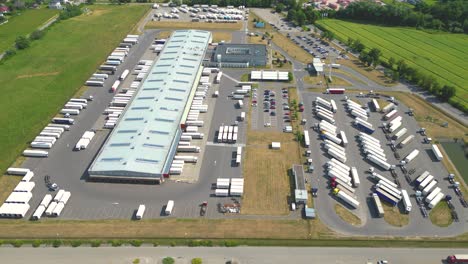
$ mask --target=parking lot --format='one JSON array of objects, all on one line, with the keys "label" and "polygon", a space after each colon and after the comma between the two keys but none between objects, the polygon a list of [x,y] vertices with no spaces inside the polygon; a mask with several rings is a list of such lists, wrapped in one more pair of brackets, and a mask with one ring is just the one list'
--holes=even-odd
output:
[{"label": "parking lot", "polygon": [[[303,94],[305,107],[304,117],[308,120],[307,125],[311,139],[311,150],[318,150],[311,153],[315,170],[311,176],[311,185],[319,187],[318,196],[314,202],[321,218],[332,227],[343,232],[354,232],[358,229],[360,234],[388,234],[388,232],[401,232],[401,235],[446,234],[456,233],[456,230],[462,227],[464,221],[455,222],[448,228],[436,228],[429,219],[424,217],[415,199],[415,191],[412,181],[423,172],[427,170],[437,179],[438,185],[444,194],[454,195],[454,191],[450,188],[446,178],[448,174],[442,163],[434,160],[430,144],[423,144],[423,137],[415,132],[420,129],[413,117],[407,115],[408,108],[402,104],[398,104],[398,114],[403,117],[402,126],[408,128],[408,133],[416,136],[412,143],[397,151],[401,158],[396,159],[392,150],[389,145],[390,141],[386,137],[382,129],[379,128],[371,135],[379,140],[390,164],[396,164],[414,149],[419,149],[420,153],[407,167],[408,171],[415,170],[410,176],[411,180],[409,183],[398,166],[395,171],[397,175],[396,181],[400,184],[402,189],[406,189],[410,195],[413,208],[409,215],[409,224],[400,229],[396,229],[377,216],[375,206],[370,197],[375,182],[367,171],[373,166],[377,172],[389,179],[394,179],[389,171],[384,171],[374,164],[365,159],[360,150],[356,137],[360,131],[350,123],[355,119],[344,110],[344,95],[330,95],[308,92]],[[325,100],[335,99],[339,111],[334,115],[338,130],[344,131],[347,136],[349,143],[346,148],[347,160],[346,164],[357,168],[362,183],[356,190],[357,200],[361,203],[358,209],[349,209],[360,218],[362,223],[361,227],[355,227],[343,225],[343,221],[334,212],[334,203],[340,203],[349,208],[346,203],[333,196],[328,185],[329,178],[325,169],[325,164],[330,158],[321,146],[321,141],[317,132],[309,128],[320,121],[312,112],[312,103],[318,95]],[[376,127],[380,127],[384,121],[382,119],[383,113],[371,112],[368,122],[372,123]],[[348,94],[349,98],[366,106],[371,99]],[[464,210],[459,202],[455,201],[455,207],[458,212],[463,215]],[[405,212],[401,202],[398,204],[400,212]]]},{"label": "parking lot", "polygon": [[287,88],[282,89],[266,83],[259,83],[259,88],[253,92],[252,99],[251,126],[252,130],[269,130],[269,129],[282,131],[284,127],[289,124],[291,119],[288,100],[288,92]]},{"label": "parking lot", "polygon": [[191,7],[171,7],[161,6],[158,8],[152,10],[153,16],[153,21],[165,21],[188,22],[214,22],[216,19],[218,22],[222,21],[227,23],[231,22],[247,20],[248,18],[248,13],[245,9],[231,8],[230,9],[224,8],[207,8],[197,7],[199,8]]}]

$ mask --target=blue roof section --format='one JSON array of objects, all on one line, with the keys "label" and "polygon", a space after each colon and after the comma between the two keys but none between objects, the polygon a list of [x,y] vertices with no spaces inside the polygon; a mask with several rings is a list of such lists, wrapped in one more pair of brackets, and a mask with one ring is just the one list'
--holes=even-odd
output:
[{"label": "blue roof section", "polygon": [[89,170],[90,175],[96,175],[136,177],[160,177],[167,166],[169,154],[177,145],[176,137],[179,132],[181,119],[192,89],[197,81],[197,76],[205,53],[211,38],[211,33],[207,31],[193,30],[178,30],[171,35],[159,57],[152,67],[148,75],[123,114]]}]

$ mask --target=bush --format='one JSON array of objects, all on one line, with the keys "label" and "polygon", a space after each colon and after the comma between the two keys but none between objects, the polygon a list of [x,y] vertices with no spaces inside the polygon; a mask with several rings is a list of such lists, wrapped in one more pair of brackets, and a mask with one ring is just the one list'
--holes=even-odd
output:
[{"label": "bush", "polygon": [[22,246],[23,245],[23,241],[19,240],[14,240],[16,241],[11,242],[11,246],[12,245],[16,248],[18,248]]},{"label": "bush", "polygon": [[42,243],[42,241],[40,240],[35,240],[32,242],[32,246],[35,248],[40,247]]},{"label": "bush", "polygon": [[170,246],[173,247],[174,247],[178,244],[176,242],[172,241],[171,243],[170,241]]},{"label": "bush", "polygon": [[120,247],[122,244],[123,243],[119,240],[112,240],[108,243],[111,244],[112,247]]},{"label": "bush", "polygon": [[15,43],[15,47],[20,50],[28,48],[30,45],[30,40],[27,38],[23,36],[20,36],[16,38]]},{"label": "bush", "polygon": [[134,259],[132,263],[135,264],[139,264],[140,263],[140,259],[139,258],[135,258],[137,259]]},{"label": "bush", "polygon": [[153,247],[158,247],[159,246],[159,242],[153,242]]},{"label": "bush", "polygon": [[163,259],[162,262],[164,264],[174,264],[175,262],[175,260],[171,257],[167,257]]},{"label": "bush", "polygon": [[29,40],[36,40],[41,39],[44,35],[45,34],[44,31],[40,30],[34,30],[36,31],[32,32],[29,38],[31,39]]},{"label": "bush", "polygon": [[94,247],[100,247],[100,246],[102,242],[99,240],[95,240],[91,241],[91,246]]},{"label": "bush", "polygon": [[0,240],[0,246],[4,244],[4,241],[2,240]]},{"label": "bush", "polygon": [[62,245],[62,241],[57,239],[53,241],[52,244],[53,247],[56,248],[60,247]]},{"label": "bush", "polygon": [[191,260],[191,264],[202,264],[202,259],[200,258],[195,258]]},{"label": "bush", "polygon": [[139,247],[141,246],[143,242],[140,240],[132,240],[131,239],[130,244],[135,247]]},{"label": "bush", "polygon": [[60,12],[59,19],[61,20],[65,20],[73,17],[78,16],[82,14],[82,11],[80,7],[75,5],[67,4],[65,8]]},{"label": "bush", "polygon": [[72,247],[77,247],[81,246],[82,242],[79,240],[73,240],[75,241],[71,241],[71,243],[70,243]]},{"label": "bush", "polygon": [[232,241],[226,240],[228,241],[224,241],[224,246],[227,247],[233,247],[238,246],[238,243],[236,241]]}]

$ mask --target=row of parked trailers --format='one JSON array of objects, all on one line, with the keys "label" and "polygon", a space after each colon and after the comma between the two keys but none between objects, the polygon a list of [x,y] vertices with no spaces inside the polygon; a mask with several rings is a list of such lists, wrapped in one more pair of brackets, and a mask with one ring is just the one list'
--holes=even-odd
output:
[{"label": "row of parked trailers", "polygon": [[242,196],[244,191],[244,179],[242,178],[218,178],[216,183],[215,196],[221,197],[234,196]]},{"label": "row of parked trailers", "polygon": [[238,138],[238,131],[239,127],[237,126],[230,126],[224,125],[226,126],[220,126],[218,133],[217,142],[220,143],[236,143]]},{"label": "row of parked trailers", "polygon": [[31,181],[35,174],[29,169],[23,168],[7,168],[7,174],[12,175],[18,176],[22,176],[21,180],[10,195],[7,198],[0,208],[0,217],[5,218],[24,218],[30,208],[29,202],[32,198],[32,191],[35,187],[35,183]]},{"label": "row of parked trailers", "polygon": [[51,194],[46,194],[37,208],[33,214],[31,220],[40,220],[44,214],[49,217],[59,217],[65,207],[71,196],[71,193],[62,189],[61,188],[53,198]]},{"label": "row of parked trailers", "polygon": [[[330,179],[329,183],[333,194],[338,198],[344,201],[352,207],[354,208],[358,208],[360,204],[355,194],[355,189],[360,185],[360,181],[356,167],[350,167],[345,164],[346,160],[346,155],[345,148],[348,144],[348,140],[343,130],[339,132],[333,115],[337,112],[337,106],[335,100],[326,100],[320,97],[316,97],[313,107],[316,116],[322,120],[316,126],[316,127],[320,134],[320,136],[323,141],[323,147],[332,158],[326,164],[327,175]],[[310,143],[309,134],[305,129],[304,134],[305,145],[308,147]],[[335,92],[328,92],[334,94]]]},{"label": "row of parked trailers", "polygon": [[[52,147],[61,136],[66,131],[70,129],[70,125],[74,123],[73,119],[67,117],[65,118],[54,118],[52,121],[53,123],[48,124],[33,140],[30,144],[31,149],[28,149],[23,152],[23,156],[34,157],[48,157],[48,151],[44,149],[51,149]],[[88,103],[87,99],[73,98],[66,103],[64,107],[60,112],[61,114],[70,115],[75,115],[79,114],[82,110],[86,108]]]},{"label": "row of parked trailers", "polygon": [[434,207],[444,198],[444,194],[441,192],[441,188],[437,186],[438,181],[436,180],[434,176],[429,173],[428,171],[424,171],[422,174],[415,179],[414,184],[417,188],[421,195],[426,197],[424,201],[426,202],[429,208],[433,208]]},{"label": "row of parked trailers", "polygon": [[[177,148],[178,154],[190,152],[197,153],[202,150],[199,146],[191,144],[192,139],[203,139],[204,133],[199,132],[199,128],[204,126],[204,121],[200,120],[200,114],[208,112],[208,105],[204,104],[204,100],[211,85],[209,78],[210,77],[205,75],[200,78],[199,85],[196,89],[194,98],[193,99],[187,116],[185,122],[184,132],[181,134]],[[182,173],[186,162],[196,162],[197,160],[195,156],[176,156],[173,161],[170,168],[169,173],[173,175],[178,175]]]},{"label": "row of parked trailers", "polygon": [[379,140],[365,133],[360,132],[358,136],[359,144],[363,153],[365,154],[367,159],[378,166],[384,170],[389,170],[393,167],[387,162],[387,158]]},{"label": "row of parked trailers", "polygon": [[346,108],[348,111],[355,119],[353,123],[355,127],[356,127],[360,130],[363,131],[368,134],[371,134],[376,131],[372,124],[368,122],[368,117],[370,113],[359,104],[349,99],[346,99]]}]

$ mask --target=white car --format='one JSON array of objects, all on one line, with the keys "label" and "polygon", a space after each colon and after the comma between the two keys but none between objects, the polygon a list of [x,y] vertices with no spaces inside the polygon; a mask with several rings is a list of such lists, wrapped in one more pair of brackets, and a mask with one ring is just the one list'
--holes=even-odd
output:
[{"label": "white car", "polygon": [[271,123],[265,123],[264,126],[267,127],[271,127]]}]

